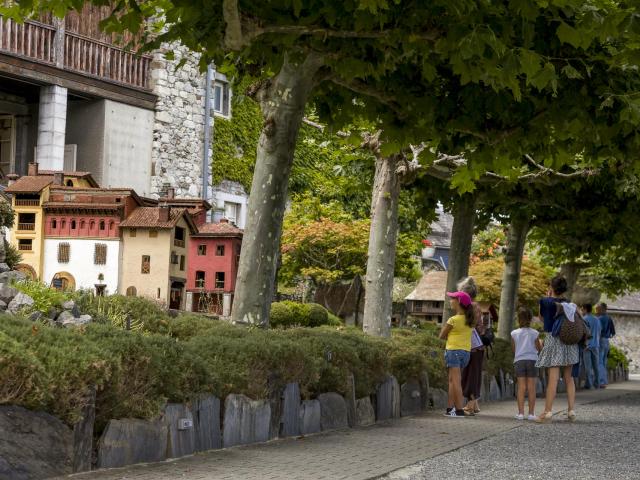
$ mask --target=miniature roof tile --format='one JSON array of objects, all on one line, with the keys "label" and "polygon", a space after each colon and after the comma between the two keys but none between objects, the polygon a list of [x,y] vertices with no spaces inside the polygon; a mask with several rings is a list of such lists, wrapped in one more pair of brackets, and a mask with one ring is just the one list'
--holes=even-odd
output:
[{"label": "miniature roof tile", "polygon": [[86,179],[90,185],[95,188],[99,187],[98,183],[93,178],[89,172],[59,172],[48,170],[43,170],[38,172],[38,175],[32,176],[23,176],[18,179],[4,191],[8,193],[38,193],[53,182],[55,173],[62,173],[64,177],[79,178]]},{"label": "miniature roof tile", "polygon": [[128,228],[147,228],[170,229],[176,226],[179,220],[183,215],[187,209],[172,208],[170,211],[169,221],[165,222],[161,222],[159,219],[160,207],[140,207],[135,209],[129,217],[120,224],[120,227]]},{"label": "miniature roof tile", "polygon": [[198,233],[192,236],[205,236],[228,237],[243,237],[243,230],[237,227],[230,223],[223,222],[219,223],[208,223],[198,226]]},{"label": "miniature roof tile", "polygon": [[434,301],[439,301],[444,302],[446,298],[446,293],[447,271],[429,271],[422,276],[416,287],[404,300]]}]

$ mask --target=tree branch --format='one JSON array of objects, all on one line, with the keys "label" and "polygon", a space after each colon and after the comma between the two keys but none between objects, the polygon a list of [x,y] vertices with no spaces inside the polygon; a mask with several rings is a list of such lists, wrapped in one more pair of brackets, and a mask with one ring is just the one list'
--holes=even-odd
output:
[{"label": "tree branch", "polygon": [[406,118],[406,112],[396,103],[396,99],[385,95],[380,91],[372,87],[361,81],[355,80],[348,82],[343,79],[334,76],[329,79],[335,84],[353,92],[359,94],[373,98],[377,100],[382,104],[388,106],[398,117],[400,120]]}]

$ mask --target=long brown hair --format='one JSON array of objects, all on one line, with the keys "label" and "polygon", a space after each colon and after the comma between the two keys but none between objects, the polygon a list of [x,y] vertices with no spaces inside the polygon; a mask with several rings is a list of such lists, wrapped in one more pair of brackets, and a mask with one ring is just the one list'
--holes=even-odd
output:
[{"label": "long brown hair", "polygon": [[461,304],[459,305],[463,308],[464,312],[465,319],[465,323],[468,327],[472,327],[475,325],[476,321],[473,302],[467,306],[466,307]]}]

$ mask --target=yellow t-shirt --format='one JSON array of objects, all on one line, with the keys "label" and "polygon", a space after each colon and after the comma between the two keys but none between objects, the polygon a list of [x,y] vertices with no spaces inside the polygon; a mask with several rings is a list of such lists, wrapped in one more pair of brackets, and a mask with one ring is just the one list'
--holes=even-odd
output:
[{"label": "yellow t-shirt", "polygon": [[465,315],[454,315],[448,319],[447,324],[452,326],[447,338],[446,345],[446,350],[460,350],[471,351],[471,343],[472,327],[467,326],[465,322]]}]

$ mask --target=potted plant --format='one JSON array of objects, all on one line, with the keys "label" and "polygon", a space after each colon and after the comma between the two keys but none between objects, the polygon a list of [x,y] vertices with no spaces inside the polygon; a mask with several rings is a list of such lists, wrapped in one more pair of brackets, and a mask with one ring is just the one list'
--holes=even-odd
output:
[{"label": "potted plant", "polygon": [[94,285],[95,287],[96,296],[104,296],[106,287],[107,286],[103,283],[104,279],[104,275],[101,273],[99,273],[98,278],[98,283]]},{"label": "potted plant", "polygon": [[428,239],[423,239],[422,242],[423,246],[421,254],[422,258],[432,258],[435,254],[435,247],[432,242]]}]

